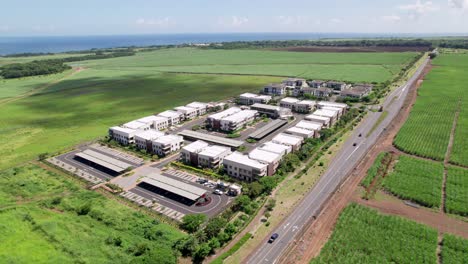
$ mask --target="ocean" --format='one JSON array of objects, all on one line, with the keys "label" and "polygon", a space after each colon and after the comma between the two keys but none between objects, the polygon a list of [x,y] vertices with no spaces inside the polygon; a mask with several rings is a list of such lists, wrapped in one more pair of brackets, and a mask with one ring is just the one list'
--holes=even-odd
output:
[{"label": "ocean", "polygon": [[315,40],[325,38],[365,38],[388,37],[416,36],[414,35],[369,34],[351,33],[220,33],[218,34],[171,34],[149,35],[126,35],[104,36],[64,36],[42,37],[0,37],[0,55],[23,53],[54,53],[89,50],[95,48],[107,48],[137,46],[143,46],[181,44],[214,43],[219,42],[242,41],[273,40]]}]

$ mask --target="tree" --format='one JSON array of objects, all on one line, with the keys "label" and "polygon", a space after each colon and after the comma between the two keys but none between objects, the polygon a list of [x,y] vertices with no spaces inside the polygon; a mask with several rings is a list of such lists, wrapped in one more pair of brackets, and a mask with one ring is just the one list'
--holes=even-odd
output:
[{"label": "tree", "polygon": [[251,183],[248,189],[248,194],[251,198],[255,198],[262,194],[264,189],[262,184],[258,182],[255,182]]},{"label": "tree", "polygon": [[193,258],[193,259],[195,263],[199,263],[207,256],[208,256],[212,249],[208,243],[204,243],[200,245],[199,245],[194,253]]},{"label": "tree", "polygon": [[174,245],[174,248],[182,254],[182,256],[187,256],[192,255],[195,251],[198,245],[198,242],[193,235],[189,235],[184,237],[183,237],[176,241]]},{"label": "tree", "polygon": [[206,215],[202,214],[189,214],[191,215],[186,215],[182,218],[182,222],[181,227],[187,231],[191,233],[192,233],[198,230],[199,227],[204,223],[206,219]]},{"label": "tree", "polygon": [[227,220],[221,217],[216,217],[209,220],[205,228],[205,231],[206,235],[209,239],[214,237],[224,228],[227,223]]},{"label": "tree", "polygon": [[271,192],[275,189],[277,185],[276,180],[274,177],[262,177],[259,181],[263,188],[263,193],[267,194],[271,194]]},{"label": "tree", "polygon": [[217,248],[221,247],[221,244],[219,240],[215,237],[214,237],[208,241],[208,245],[209,244],[211,248],[211,252],[209,253],[214,253],[214,250]]}]

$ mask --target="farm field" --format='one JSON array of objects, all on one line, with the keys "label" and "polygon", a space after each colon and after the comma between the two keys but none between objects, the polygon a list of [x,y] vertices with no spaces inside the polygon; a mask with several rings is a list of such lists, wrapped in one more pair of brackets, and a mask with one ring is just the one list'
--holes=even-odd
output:
[{"label": "farm field", "polygon": [[448,167],[447,179],[446,184],[446,201],[445,206],[447,212],[457,214],[464,216],[468,216],[468,169],[466,169],[455,167]]},{"label": "farm field", "polygon": [[109,126],[116,125],[193,101],[212,101],[221,100],[244,92],[257,90],[266,83],[281,80],[273,77],[205,75],[167,74],[162,73],[104,70],[87,69],[57,84],[50,86],[39,94],[22,99],[11,103],[0,105],[0,133],[0,169],[8,168],[20,163],[36,158],[38,154],[47,152],[51,153],[105,135]]},{"label": "farm field", "polygon": [[468,166],[468,142],[466,138],[468,127],[467,121],[468,117],[468,112],[465,107],[468,103],[468,91],[466,88],[468,64],[468,55],[462,54],[442,54],[432,62],[435,66],[426,78],[418,92],[418,97],[409,117],[397,135],[394,141],[395,146],[408,153],[438,160],[443,160],[446,153],[456,112],[460,110],[459,103],[462,106],[455,135],[455,139],[450,161],[459,164]]},{"label": "farm field", "polygon": [[424,160],[402,155],[396,163],[393,171],[388,176],[384,178],[383,184],[383,188],[402,199],[410,200],[428,207],[437,208],[441,206],[442,193],[443,171],[444,169],[442,163],[440,163]]},{"label": "farm field", "polygon": [[451,235],[444,235],[442,243],[442,251],[441,253],[442,263],[447,264],[453,264],[468,263],[468,240],[458,237]]},{"label": "farm field", "polygon": [[355,204],[351,204],[346,207],[340,216],[330,239],[322,249],[319,256],[310,262],[314,264],[321,263],[431,263],[437,263],[436,248],[437,250],[437,231],[421,224],[398,217],[392,216],[385,216],[372,209]]},{"label": "farm field", "polygon": [[105,197],[95,192],[85,190],[78,184],[59,175],[33,165],[26,165],[0,172],[0,241],[2,245],[0,249],[0,259],[5,263],[132,263],[148,263],[156,256],[165,263],[176,263],[176,259],[171,246],[184,235],[173,227],[162,223]]},{"label": "farm field", "polygon": [[362,186],[366,187],[366,188],[370,186],[370,185],[374,179],[378,174],[381,169],[382,171],[383,165],[383,161],[385,156],[389,154],[385,152],[383,152],[378,155],[373,164],[368,170],[366,176],[361,183]]}]

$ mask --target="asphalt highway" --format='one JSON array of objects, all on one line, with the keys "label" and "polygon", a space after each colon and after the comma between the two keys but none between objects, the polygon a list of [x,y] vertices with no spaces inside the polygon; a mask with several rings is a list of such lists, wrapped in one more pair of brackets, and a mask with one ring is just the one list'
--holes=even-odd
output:
[{"label": "asphalt highway", "polygon": [[409,89],[413,83],[417,81],[428,61],[427,59],[417,70],[415,74],[409,79],[407,83],[391,92],[387,97],[383,105],[383,110],[388,112],[388,114],[377,127],[374,127],[382,112],[370,112],[367,116],[346,141],[341,149],[334,158],[327,170],[316,185],[305,197],[288,217],[270,235],[277,232],[280,236],[271,244],[267,243],[269,236],[265,238],[264,243],[247,259],[247,263],[251,264],[266,263],[276,263],[288,247],[295,239],[300,230],[314,218],[318,216],[325,203],[365,155],[370,148],[374,145],[381,134],[391,122],[396,115],[400,112]]}]

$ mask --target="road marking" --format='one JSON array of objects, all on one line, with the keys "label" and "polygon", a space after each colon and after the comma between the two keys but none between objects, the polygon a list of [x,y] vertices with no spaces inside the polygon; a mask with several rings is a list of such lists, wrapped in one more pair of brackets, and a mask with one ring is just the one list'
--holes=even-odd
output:
[{"label": "road marking", "polygon": [[355,152],[359,149],[361,145],[360,145],[356,147],[346,159],[346,162],[354,153]]}]

